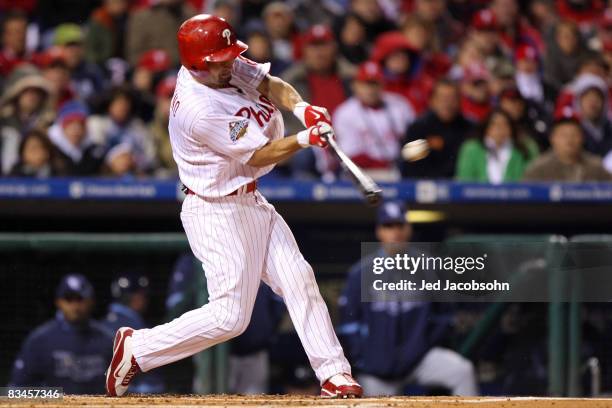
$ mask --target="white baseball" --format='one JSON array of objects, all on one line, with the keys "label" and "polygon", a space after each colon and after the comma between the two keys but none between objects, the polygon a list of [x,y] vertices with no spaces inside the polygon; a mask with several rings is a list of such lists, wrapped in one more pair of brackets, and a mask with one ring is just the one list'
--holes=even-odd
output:
[{"label": "white baseball", "polygon": [[426,157],[429,153],[429,147],[427,141],[423,139],[418,139],[405,144],[402,149],[401,154],[403,158],[407,161],[417,161],[422,159]]}]

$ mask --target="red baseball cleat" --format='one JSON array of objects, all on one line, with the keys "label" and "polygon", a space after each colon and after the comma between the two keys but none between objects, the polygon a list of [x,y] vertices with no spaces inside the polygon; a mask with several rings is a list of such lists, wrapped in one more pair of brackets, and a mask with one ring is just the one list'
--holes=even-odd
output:
[{"label": "red baseball cleat", "polygon": [[139,373],[140,369],[133,355],[131,345],[133,329],[128,327],[123,327],[117,330],[114,341],[113,350],[113,356],[110,365],[106,372],[106,389],[107,395],[112,397],[121,396],[127,391],[129,384],[135,375]]},{"label": "red baseball cleat", "polygon": [[322,386],[320,396],[324,398],[360,398],[363,393],[362,387],[353,379],[351,375],[344,373],[340,374],[336,374],[326,381]]}]

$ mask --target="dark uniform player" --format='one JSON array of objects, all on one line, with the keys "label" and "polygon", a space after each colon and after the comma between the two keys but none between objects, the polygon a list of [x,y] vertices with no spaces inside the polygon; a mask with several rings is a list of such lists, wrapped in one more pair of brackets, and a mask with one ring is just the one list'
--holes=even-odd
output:
[{"label": "dark uniform player", "polygon": [[[117,331],[120,327],[127,326],[137,329],[148,327],[142,316],[142,314],[146,311],[148,304],[149,279],[145,275],[134,272],[127,272],[117,276],[111,284],[111,293],[113,301],[109,306],[107,315],[103,323],[113,333]],[[163,393],[165,388],[162,377],[159,372],[152,372],[136,378],[132,384],[132,392],[144,394],[157,393]]]},{"label": "dark uniform player", "polygon": [[9,386],[62,386],[65,394],[100,394],[104,392],[104,375],[106,363],[112,354],[113,333],[90,317],[94,298],[94,291],[90,282],[83,275],[72,274],[64,276],[56,290],[55,303],[58,309],[56,317],[37,328],[27,337],[15,362]]}]

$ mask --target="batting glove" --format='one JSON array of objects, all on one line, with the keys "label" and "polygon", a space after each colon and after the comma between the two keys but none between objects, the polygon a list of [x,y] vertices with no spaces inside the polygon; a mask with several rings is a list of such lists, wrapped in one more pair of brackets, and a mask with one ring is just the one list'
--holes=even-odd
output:
[{"label": "batting glove", "polygon": [[294,115],[300,120],[304,127],[308,128],[322,122],[326,123],[331,125],[331,117],[326,108],[311,105],[306,102],[300,102],[295,105],[293,111]]},{"label": "batting glove", "polygon": [[296,135],[298,143],[304,148],[312,146],[317,146],[323,148],[325,148],[329,145],[325,137],[321,136],[327,133],[327,137],[334,137],[334,132],[332,127],[328,124],[324,122],[320,122],[320,123],[314,126],[309,127],[309,128],[299,132]]}]

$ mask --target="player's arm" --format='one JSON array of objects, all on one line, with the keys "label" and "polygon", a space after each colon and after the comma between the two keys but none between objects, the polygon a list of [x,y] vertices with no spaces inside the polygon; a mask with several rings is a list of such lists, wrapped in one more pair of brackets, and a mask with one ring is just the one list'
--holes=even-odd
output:
[{"label": "player's arm", "polygon": [[328,124],[322,123],[322,124],[313,126],[298,133],[284,138],[275,140],[268,143],[254,152],[247,164],[254,167],[263,167],[280,162],[288,158],[301,149],[312,146],[326,147],[327,143],[320,135],[333,132],[331,128]]},{"label": "player's arm", "polygon": [[303,100],[302,98],[292,85],[278,77],[266,75],[257,88],[259,92],[269,98],[276,106],[286,110],[292,111],[297,118],[301,121],[304,127],[308,128],[322,122],[331,125],[331,118],[326,108],[311,105]]}]

